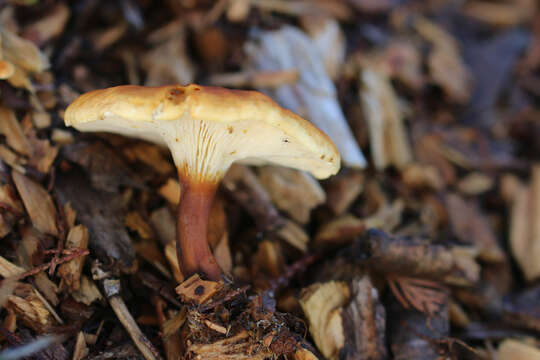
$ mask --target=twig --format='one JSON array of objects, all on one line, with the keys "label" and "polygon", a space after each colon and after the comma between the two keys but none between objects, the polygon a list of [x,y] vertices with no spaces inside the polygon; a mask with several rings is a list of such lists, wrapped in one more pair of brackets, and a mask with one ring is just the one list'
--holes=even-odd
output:
[{"label": "twig", "polygon": [[58,215],[56,219],[55,218],[56,225],[59,231],[58,239],[58,243],[57,247],[58,253],[56,253],[51,261],[49,272],[50,277],[53,275],[57,265],[59,264],[59,254],[63,251],[66,235],[65,217],[64,215],[63,208],[56,197],[53,197],[57,210],[58,208]]},{"label": "twig", "polygon": [[[74,249],[75,251],[69,255],[64,256],[66,257],[61,258],[56,261],[56,266],[63,263],[68,262],[78,257],[88,255],[90,251],[87,249]],[[51,262],[38,266],[22,274],[17,278],[23,279],[29,276],[32,276],[37,274],[48,269],[52,266],[52,260]]]},{"label": "twig", "polygon": [[146,360],[154,360],[161,359],[157,351],[142,332],[133,318],[126,306],[123,299],[116,295],[108,299],[113,310],[137,347]]},{"label": "twig", "polygon": [[49,311],[59,324],[63,325],[64,323],[63,321],[54,309],[39,291],[34,287],[34,292],[36,295],[44,305]]},{"label": "twig", "polygon": [[319,259],[321,255],[319,252],[314,254],[308,254],[286,268],[283,274],[279,277],[271,281],[268,287],[265,291],[268,292],[274,292],[278,289],[287,285],[291,279],[299,273],[304,271],[311,265]]}]

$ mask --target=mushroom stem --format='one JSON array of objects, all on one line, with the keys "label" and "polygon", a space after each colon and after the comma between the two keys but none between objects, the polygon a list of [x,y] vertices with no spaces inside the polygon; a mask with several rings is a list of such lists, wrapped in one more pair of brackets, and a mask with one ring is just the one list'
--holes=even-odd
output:
[{"label": "mushroom stem", "polygon": [[177,252],[180,268],[184,276],[187,278],[196,273],[198,273],[210,280],[221,280],[222,271],[211,252],[207,239],[207,234],[209,215],[215,193],[218,185],[214,183],[200,183],[188,180],[180,175],[181,191],[180,201],[178,206],[177,237]]}]

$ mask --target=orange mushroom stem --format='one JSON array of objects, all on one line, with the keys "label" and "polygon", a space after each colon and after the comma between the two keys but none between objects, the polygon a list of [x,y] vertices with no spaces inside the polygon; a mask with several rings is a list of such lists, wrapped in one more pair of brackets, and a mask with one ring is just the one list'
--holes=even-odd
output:
[{"label": "orange mushroom stem", "polygon": [[210,182],[198,183],[191,180],[180,175],[181,193],[177,214],[178,219],[177,224],[177,251],[180,267],[183,273],[186,278],[196,273],[198,273],[211,280],[219,280],[222,274],[222,270],[217,263],[210,249],[207,239],[207,232],[210,212],[217,187],[217,184]]}]

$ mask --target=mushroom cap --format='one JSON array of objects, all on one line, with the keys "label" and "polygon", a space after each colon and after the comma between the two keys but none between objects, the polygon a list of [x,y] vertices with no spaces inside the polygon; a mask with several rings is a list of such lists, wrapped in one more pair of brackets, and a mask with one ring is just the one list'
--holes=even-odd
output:
[{"label": "mushroom cap", "polygon": [[182,86],[173,85],[159,87],[121,86],[93,91],[82,95],[69,106],[65,113],[65,123],[81,131],[91,131],[110,132],[143,139],[169,147],[180,173],[203,180],[220,180],[232,162],[239,160],[253,164],[272,163],[308,171],[318,178],[325,178],[336,173],[340,165],[340,156],[332,141],[322,132],[313,125],[290,111],[282,108],[267,96],[255,91],[245,91],[195,85]]}]

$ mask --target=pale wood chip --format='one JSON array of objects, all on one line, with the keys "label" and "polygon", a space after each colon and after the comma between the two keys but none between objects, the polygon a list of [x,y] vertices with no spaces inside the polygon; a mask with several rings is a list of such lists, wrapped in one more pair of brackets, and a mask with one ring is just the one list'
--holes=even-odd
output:
[{"label": "pale wood chip", "polygon": [[[72,260],[59,266],[58,270],[58,274],[62,279],[62,286],[67,288],[69,292],[80,289],[80,280],[86,256],[80,256]],[[65,247],[67,249],[85,249],[88,247],[89,235],[88,229],[83,225],[78,225],[70,229],[66,240]]]},{"label": "pale wood chip", "polygon": [[510,339],[505,339],[499,346],[497,353],[497,360],[540,360],[540,349],[534,346],[526,344],[522,342],[516,340]]},{"label": "pale wood chip", "polygon": [[58,236],[58,229],[56,224],[57,216],[55,207],[51,197],[45,189],[39,184],[14,170],[12,173],[12,178],[22,199],[23,203],[34,226],[37,229],[43,233],[49,234],[54,236]]},{"label": "pale wood chip", "polygon": [[337,218],[336,218],[325,224],[317,231],[314,241],[317,246],[340,246],[349,243],[357,236],[361,235],[366,229],[366,224],[360,219],[350,214],[346,214]]},{"label": "pale wood chip", "polygon": [[316,283],[303,290],[300,296],[300,304],[309,322],[309,330],[317,347],[327,359],[333,358],[337,358],[339,351],[345,344],[345,334],[342,322],[342,307],[348,302],[351,295],[348,285],[343,282],[332,281],[325,283]]},{"label": "pale wood chip", "polygon": [[16,291],[16,295],[9,296],[5,307],[13,312],[17,315],[17,319],[23,324],[39,333],[44,333],[52,326],[55,324],[54,318],[44,303],[37,294],[31,285],[27,284],[20,284]]},{"label": "pale wood chip", "polygon": [[169,178],[165,184],[159,188],[158,193],[163,197],[170,203],[176,206],[179,202],[181,190],[179,182],[175,179]]},{"label": "pale wood chip", "polygon": [[540,263],[538,260],[540,256],[540,221],[538,221],[540,214],[540,165],[533,166],[530,186],[522,185],[515,177],[513,183],[514,190],[510,191],[508,189],[512,179],[507,177],[504,182],[503,187],[507,189],[507,197],[510,203],[511,208],[510,227],[510,247],[513,255],[528,281],[532,281],[540,277]]},{"label": "pale wood chip", "polygon": [[65,3],[57,3],[45,16],[41,16],[38,20],[32,23],[24,29],[23,36],[28,39],[33,39],[37,44],[42,44],[60,35],[63,31],[66,25],[70,15],[70,9]]},{"label": "pale wood chip", "polygon": [[86,356],[88,355],[89,351],[88,347],[87,346],[84,334],[81,330],[77,336],[73,352],[73,356],[72,359],[75,360],[81,360]]},{"label": "pale wood chip", "polygon": [[246,330],[244,330],[233,336],[208,344],[191,343],[188,347],[186,353],[191,354],[195,359],[216,360],[262,360],[271,357],[272,353],[265,347],[253,341]]},{"label": "pale wood chip", "polygon": [[306,233],[304,229],[291,220],[286,219],[282,227],[276,232],[279,238],[283,239],[283,240],[297,249],[303,252],[307,251],[308,244],[310,239],[308,234]]},{"label": "pale wood chip", "polygon": [[15,114],[12,110],[2,106],[0,106],[0,133],[6,137],[7,144],[19,153],[23,155],[30,155],[32,150],[29,142],[25,135],[21,126],[17,119],[16,120]]},{"label": "pale wood chip", "polygon": [[176,241],[170,241],[165,247],[165,256],[167,260],[172,271],[173,275],[175,279],[178,283],[182,283],[184,281],[184,277],[179,267],[178,258],[176,248]]},{"label": "pale wood chip", "polygon": [[0,256],[0,276],[7,278],[12,276],[16,276],[24,273],[25,269],[16,265],[4,258],[4,257]]},{"label": "pale wood chip", "polygon": [[262,184],[267,190],[272,200],[280,210],[287,212],[293,219],[302,224],[307,223],[310,218],[311,210],[322,203],[327,199],[324,191],[318,182],[305,172],[276,166],[266,166],[259,169],[259,178]]},{"label": "pale wood chip", "polygon": [[199,305],[207,301],[219,290],[223,287],[223,282],[206,281],[201,279],[198,274],[195,274],[183,282],[176,288],[176,292],[184,302],[189,302],[199,304]]},{"label": "pale wood chip", "polygon": [[103,299],[103,297],[100,292],[96,284],[90,279],[86,276],[83,275],[80,280],[80,285],[79,289],[71,293],[72,297],[78,302],[82,303],[86,305],[90,305],[95,301]]}]

